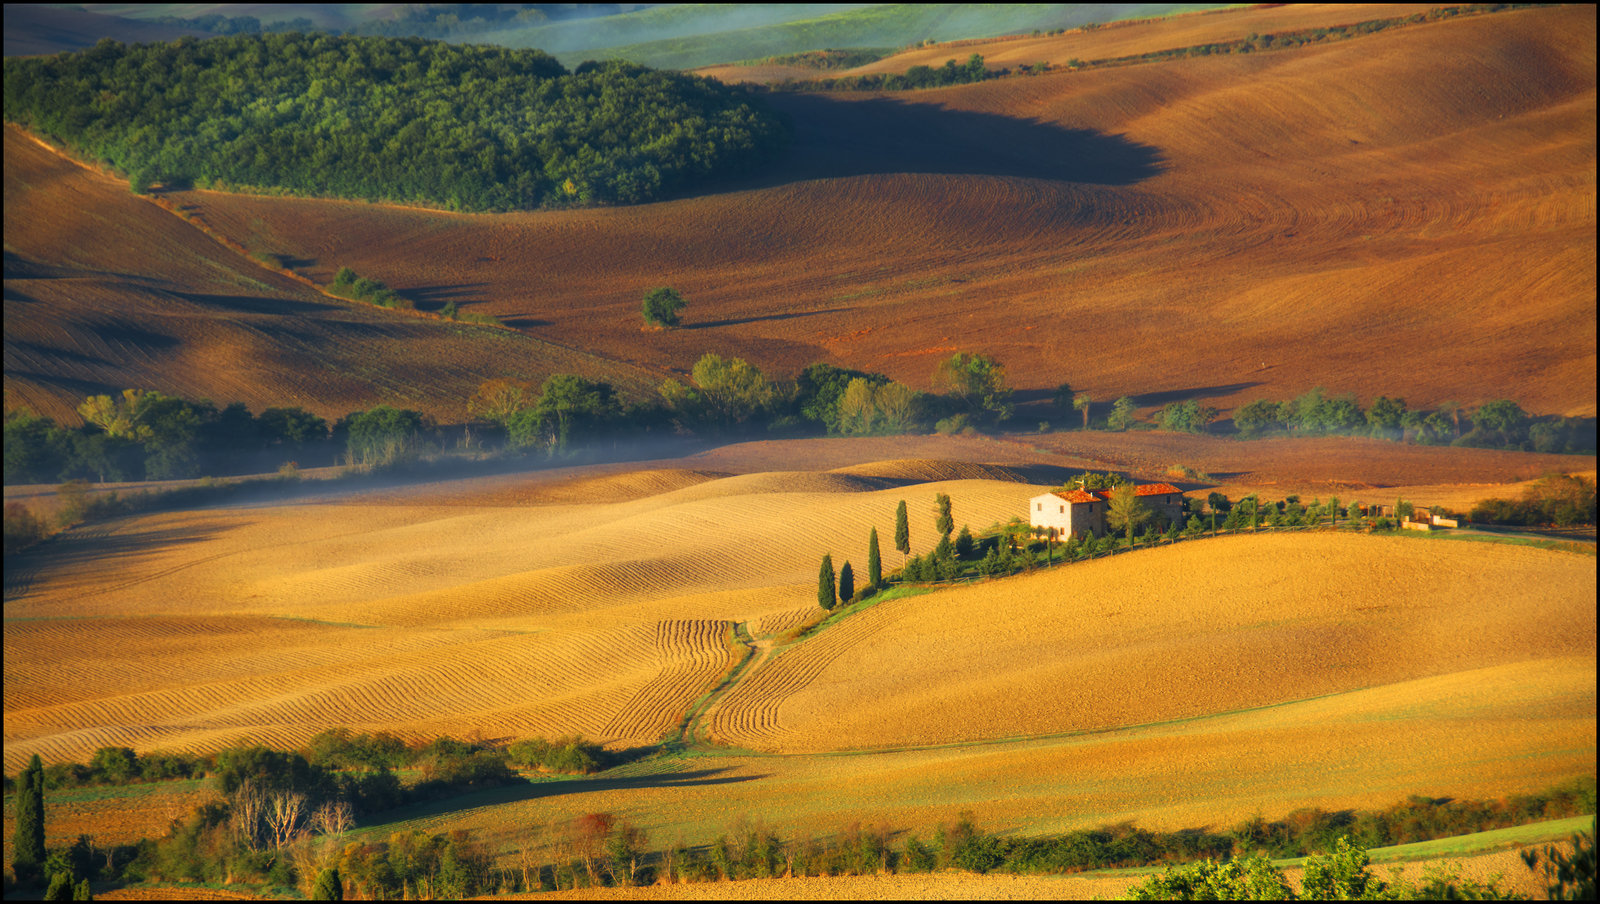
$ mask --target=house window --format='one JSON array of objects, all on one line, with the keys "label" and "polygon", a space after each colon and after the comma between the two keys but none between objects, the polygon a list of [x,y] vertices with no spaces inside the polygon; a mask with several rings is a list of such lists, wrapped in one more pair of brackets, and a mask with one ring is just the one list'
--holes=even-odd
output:
[{"label": "house window", "polygon": [[1042,511],[1042,503],[1038,503],[1037,506],[1037,511],[1043,512]]},{"label": "house window", "polygon": [[1060,506],[1060,513],[1064,513],[1065,509],[1063,504],[1063,506]]}]

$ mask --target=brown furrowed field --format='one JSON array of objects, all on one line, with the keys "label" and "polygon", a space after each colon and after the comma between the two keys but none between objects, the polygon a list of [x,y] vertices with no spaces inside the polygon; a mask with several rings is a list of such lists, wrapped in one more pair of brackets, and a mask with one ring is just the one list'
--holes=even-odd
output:
[{"label": "brown furrowed field", "polygon": [[243,400],[256,411],[276,405],[298,405],[330,418],[382,402],[413,407],[457,423],[464,414],[464,400],[488,374],[540,379],[552,372],[585,373],[638,389],[661,378],[515,333],[409,319],[329,298],[227,249],[171,214],[129,193],[127,184],[67,162],[8,125],[4,132],[5,295],[4,368],[6,411],[25,406],[68,423],[78,422],[75,406],[87,395],[143,387],[220,404]]},{"label": "brown furrowed field", "polygon": [[[647,371],[686,370],[706,350],[741,356],[782,377],[817,359],[870,369],[925,388],[935,360],[965,348],[993,354],[1006,364],[1014,385],[1038,394],[1065,379],[1105,400],[1129,393],[1148,406],[1194,396],[1226,408],[1260,396],[1283,398],[1317,385],[1362,396],[1402,395],[1414,406],[1512,396],[1534,412],[1595,413],[1594,16],[1577,7],[1528,10],[1409,27],[1320,47],[1042,76],[896,95],[772,95],[796,125],[796,147],[764,183],[644,207],[465,216],[355,203],[187,192],[179,197],[236,240],[315,261],[306,271],[323,280],[344,264],[403,289],[443,290],[538,337]],[[674,284],[690,299],[685,329],[641,337],[637,301],[647,286]],[[1127,42],[1152,24],[1056,40]],[[1211,29],[1245,12],[1189,17]]]}]

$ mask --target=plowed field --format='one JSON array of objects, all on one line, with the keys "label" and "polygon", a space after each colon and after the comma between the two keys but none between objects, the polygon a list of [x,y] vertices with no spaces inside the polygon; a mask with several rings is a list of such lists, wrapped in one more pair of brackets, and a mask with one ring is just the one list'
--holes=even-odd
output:
[{"label": "plowed field", "polygon": [[[783,377],[818,359],[874,370],[925,388],[936,360],[962,348],[991,353],[1006,364],[1014,386],[1040,393],[1065,380],[1104,399],[1134,394],[1147,406],[1194,396],[1226,408],[1259,396],[1284,397],[1314,387],[1403,396],[1414,406],[1511,396],[1535,412],[1595,413],[1595,17],[1573,7],[1520,11],[1414,26],[1324,46],[1015,79],[894,95],[772,95],[795,122],[796,146],[779,171],[721,194],[636,208],[471,216],[339,202],[189,193],[181,197],[234,239],[316,261],[308,270],[326,280],[340,264],[425,294],[443,292],[553,342],[653,372],[687,369],[706,350],[742,356]],[[637,301],[645,287],[673,284],[690,299],[684,329],[643,337]],[[1350,13],[1297,9],[1188,17],[1186,28],[1259,30],[1229,16],[1348,20]],[[1120,49],[1153,24],[1057,38]],[[1103,55],[1071,42],[1070,55]]]},{"label": "plowed field", "polygon": [[636,388],[660,382],[660,375],[646,375],[523,335],[411,319],[333,300],[229,250],[166,211],[130,194],[126,184],[65,161],[9,126],[4,130],[5,298],[4,376],[7,412],[22,405],[69,423],[78,421],[74,408],[87,395],[147,387],[190,398],[246,402],[256,411],[276,405],[299,405],[330,418],[383,402],[428,411],[447,423],[462,419],[465,400],[485,376],[511,375],[537,380],[553,372],[584,373]]}]

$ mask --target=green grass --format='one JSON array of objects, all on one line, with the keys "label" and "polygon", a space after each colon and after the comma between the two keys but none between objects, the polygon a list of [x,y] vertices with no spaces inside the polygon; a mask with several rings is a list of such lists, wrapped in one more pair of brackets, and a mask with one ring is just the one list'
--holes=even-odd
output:
[{"label": "green grass", "polygon": [[[1471,855],[1519,846],[1530,846],[1565,840],[1572,834],[1590,829],[1596,817],[1590,814],[1470,834],[1373,849],[1368,852],[1373,862],[1395,862]],[[1307,858],[1302,857],[1273,861],[1279,866],[1303,866]]]},{"label": "green grass", "polygon": [[774,656],[820,634],[825,629],[852,615],[865,610],[880,603],[895,599],[916,596],[932,592],[933,588],[913,585],[895,585],[857,602],[835,609],[822,621],[798,639],[774,651]]}]

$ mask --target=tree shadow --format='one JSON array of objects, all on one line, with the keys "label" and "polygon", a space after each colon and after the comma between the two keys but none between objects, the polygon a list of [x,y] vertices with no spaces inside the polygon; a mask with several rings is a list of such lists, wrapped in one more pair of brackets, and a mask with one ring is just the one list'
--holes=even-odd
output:
[{"label": "tree shadow", "polygon": [[379,814],[374,821],[361,823],[362,829],[483,807],[569,795],[614,791],[680,788],[732,784],[765,779],[767,775],[720,775],[728,769],[717,768],[651,775],[607,778],[553,778],[541,781],[529,781],[469,792],[435,800],[417,802]]},{"label": "tree shadow", "polygon": [[877,96],[865,97],[817,93],[775,93],[764,96],[769,104],[789,119],[793,141],[773,165],[783,181],[895,173],[1010,176],[1107,185],[1129,185],[1159,174],[1167,167],[1161,149],[1121,136],[989,113],[950,109],[933,102]]},{"label": "tree shadow", "polygon": [[551,322],[528,314],[518,314],[498,317],[503,325],[518,329],[528,329],[549,326]]},{"label": "tree shadow", "polygon": [[90,525],[74,529],[20,553],[7,556],[3,582],[3,598],[8,601],[25,596],[39,574],[46,570],[68,569],[91,562],[98,564],[207,540],[221,529],[189,527],[158,529],[113,534],[105,525]]},{"label": "tree shadow", "polygon": [[825,314],[849,312],[855,308],[831,308],[831,309],[762,315],[742,318],[731,318],[722,320],[700,323],[688,323],[679,328],[690,330],[714,328],[766,321],[774,321],[792,319]]},{"label": "tree shadow", "polygon": [[254,296],[197,293],[169,290],[169,294],[203,306],[221,308],[234,313],[271,315],[294,314],[307,314],[326,310],[329,305],[302,301]]},{"label": "tree shadow", "polygon": [[1134,402],[1140,406],[1163,405],[1172,403],[1232,394],[1261,385],[1261,382],[1242,382],[1230,384],[1171,390],[1143,394],[1131,397]]}]

